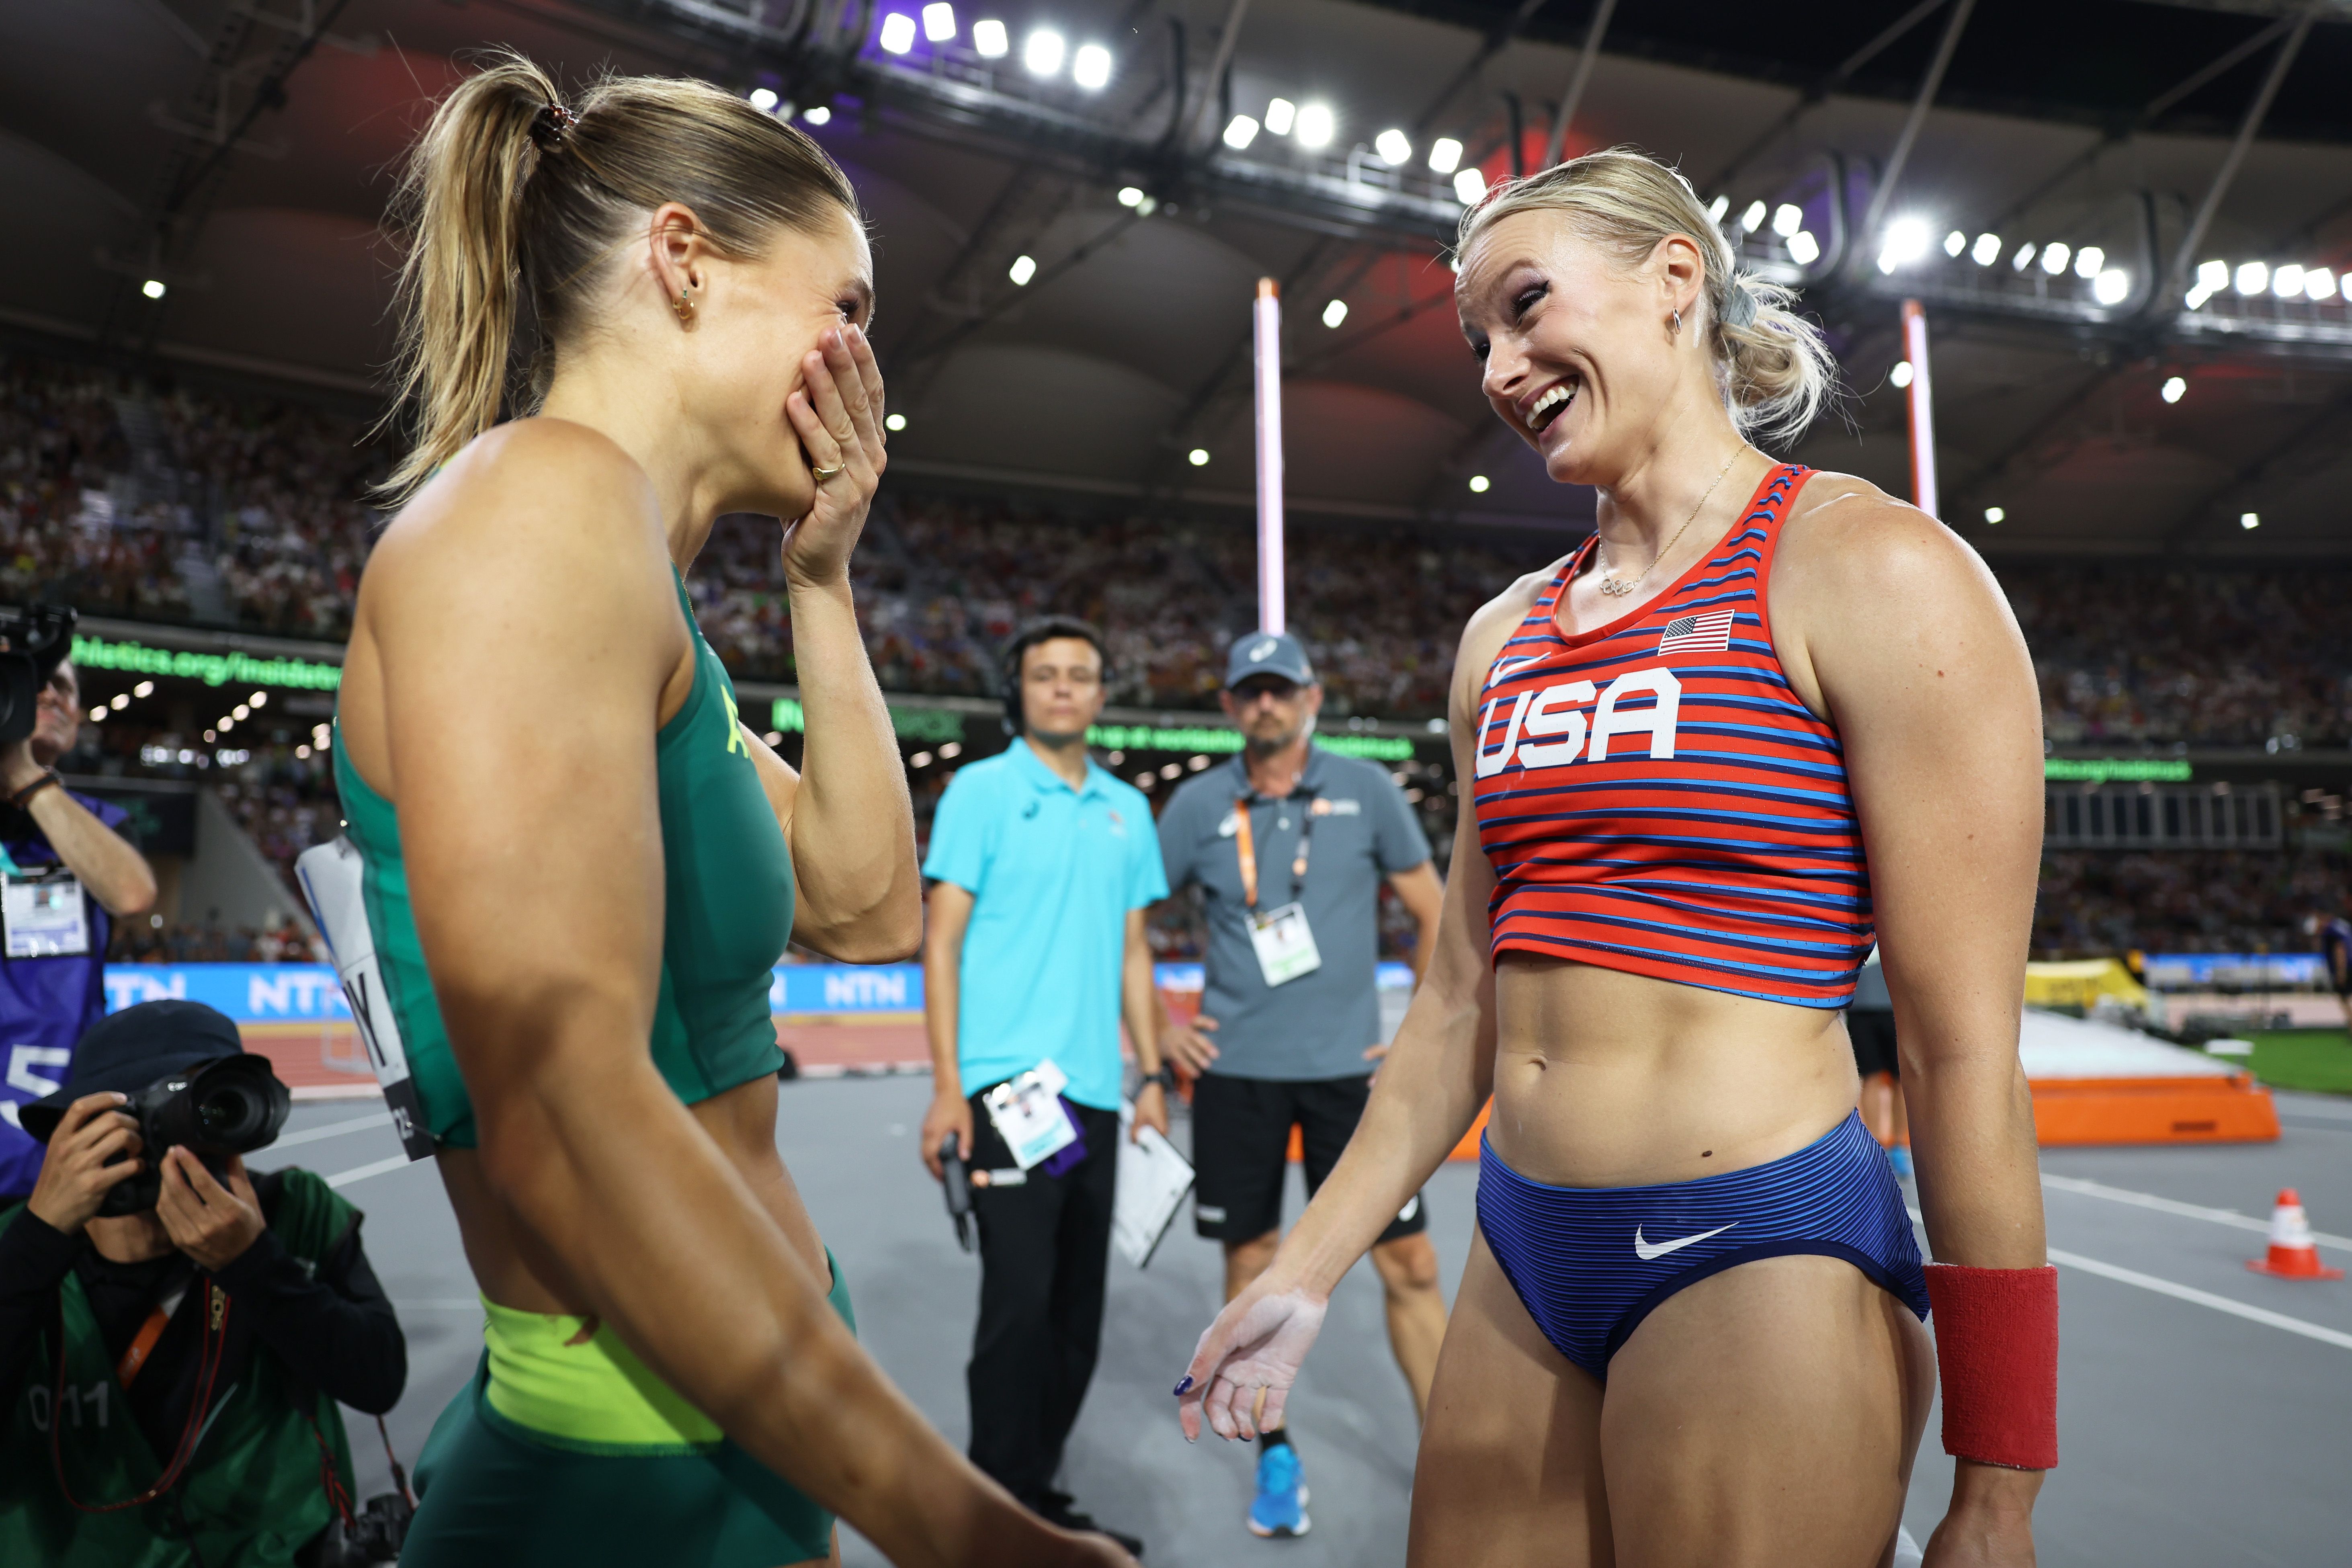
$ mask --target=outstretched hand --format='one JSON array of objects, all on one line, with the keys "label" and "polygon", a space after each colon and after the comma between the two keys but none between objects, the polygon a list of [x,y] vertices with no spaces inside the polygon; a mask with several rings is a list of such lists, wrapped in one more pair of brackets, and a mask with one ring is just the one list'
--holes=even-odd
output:
[{"label": "outstretched hand", "polygon": [[1279,1426],[1287,1394],[1322,1324],[1328,1298],[1315,1298],[1300,1288],[1274,1289],[1271,1273],[1260,1277],[1231,1301],[1202,1336],[1185,1375],[1177,1386],[1180,1423],[1188,1441],[1197,1441],[1203,1421],[1222,1438],[1254,1439],[1261,1429]]},{"label": "outstretched hand", "polygon": [[817,481],[811,510],[800,519],[788,520],[782,542],[788,576],[806,583],[829,583],[843,578],[887,465],[883,379],[868,341],[857,327],[845,324],[828,330],[802,361],[803,385],[790,395],[786,408]]}]

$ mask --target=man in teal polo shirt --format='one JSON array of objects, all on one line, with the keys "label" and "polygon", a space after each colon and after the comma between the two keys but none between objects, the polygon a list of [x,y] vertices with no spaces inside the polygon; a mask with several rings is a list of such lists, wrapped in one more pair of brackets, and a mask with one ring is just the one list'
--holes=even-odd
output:
[{"label": "man in teal polo shirt", "polygon": [[[921,1132],[922,1157],[937,1178],[941,1144],[951,1135],[972,1170],[982,1266],[982,1301],[968,1377],[973,1462],[1040,1515],[1071,1529],[1098,1529],[1054,1482],[1097,1357],[1112,1220],[1123,1072],[1118,1030],[1123,1015],[1144,1076],[1135,1097],[1135,1124],[1167,1131],[1168,1075],[1160,1064],[1144,910],[1168,893],[1148,801],[1089,760],[1085,735],[1104,704],[1102,637],[1087,623],[1055,616],[1023,627],[1005,650],[1007,716],[1020,732],[1006,752],[960,770],[938,805],[924,874],[932,880],[925,947],[926,1012],[936,1090]],[[1107,1531],[1139,1556],[1140,1542]]]}]

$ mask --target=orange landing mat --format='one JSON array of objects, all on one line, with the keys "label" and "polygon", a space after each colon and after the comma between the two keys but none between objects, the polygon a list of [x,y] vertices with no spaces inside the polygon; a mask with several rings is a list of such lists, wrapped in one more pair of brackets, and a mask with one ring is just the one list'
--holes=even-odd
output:
[{"label": "orange landing mat", "polygon": [[2046,1146],[2273,1142],[2280,1136],[2280,1124],[2272,1095],[2243,1072],[2221,1076],[2185,1078],[2036,1079],[2030,1081],[2039,1144]]}]

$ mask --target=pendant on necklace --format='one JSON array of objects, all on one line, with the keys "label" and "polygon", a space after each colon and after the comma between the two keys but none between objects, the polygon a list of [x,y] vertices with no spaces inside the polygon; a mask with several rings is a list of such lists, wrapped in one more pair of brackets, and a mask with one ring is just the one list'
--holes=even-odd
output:
[{"label": "pendant on necklace", "polygon": [[1622,582],[1612,575],[1603,579],[1600,584],[1600,591],[1609,596],[1622,596],[1632,592],[1634,584]]}]

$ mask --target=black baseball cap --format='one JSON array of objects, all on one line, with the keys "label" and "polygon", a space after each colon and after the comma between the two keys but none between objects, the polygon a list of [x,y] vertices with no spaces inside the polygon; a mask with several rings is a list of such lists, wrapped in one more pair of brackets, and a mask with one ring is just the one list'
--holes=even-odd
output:
[{"label": "black baseball cap", "polygon": [[20,1105],[19,1114],[24,1131],[45,1144],[73,1101],[99,1091],[134,1093],[164,1077],[213,1060],[247,1055],[235,1024],[220,1011],[203,1004],[181,1000],[159,1000],[136,1005],[105,1017],[84,1033],[75,1049],[70,1077],[63,1089],[41,1100]]}]

